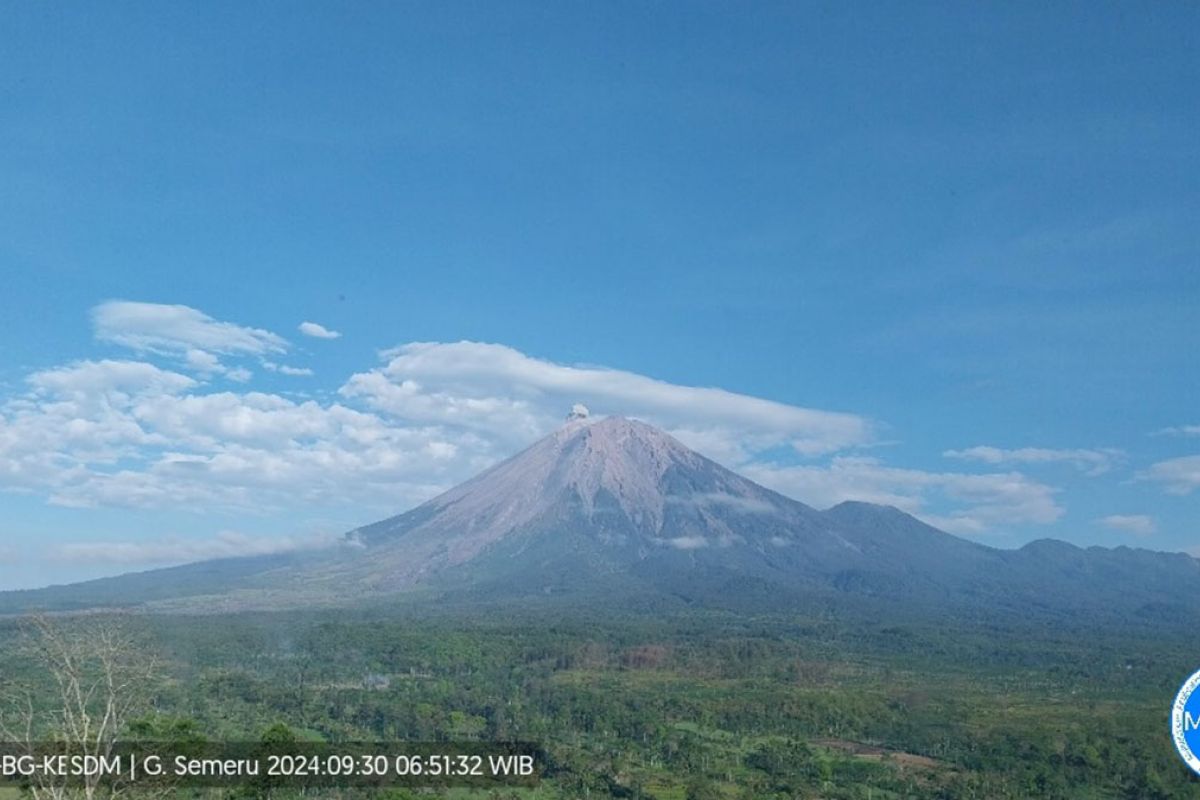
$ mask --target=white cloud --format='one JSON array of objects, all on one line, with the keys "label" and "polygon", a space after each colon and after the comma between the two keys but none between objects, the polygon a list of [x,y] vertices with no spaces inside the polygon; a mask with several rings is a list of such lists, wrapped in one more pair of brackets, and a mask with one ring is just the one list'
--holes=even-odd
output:
[{"label": "white cloud", "polygon": [[[703,453],[771,487],[820,507],[852,498],[893,504],[954,532],[977,532],[1002,525],[1054,522],[1061,514],[1053,489],[1015,472],[982,474],[934,473],[890,467],[877,459],[849,456],[846,451],[872,443],[872,423],[857,415],[808,409],[718,389],[683,386],[620,370],[562,365],[536,359],[504,346],[463,342],[455,344],[408,344],[386,354],[383,366],[349,377],[336,402],[294,399],[253,390],[204,391],[196,379],[139,361],[86,361],[30,375],[30,393],[0,402],[0,488],[40,493],[61,506],[166,508],[204,512],[235,510],[256,513],[300,507],[359,505],[383,512],[401,511],[473,475],[561,425],[571,406],[583,402],[599,415],[618,413],[641,418],[667,429]],[[839,451],[843,453],[822,466],[804,459]],[[768,464],[789,448],[798,464]],[[261,359],[265,368],[283,371],[281,365]],[[191,356],[195,368],[209,362],[201,356]]]},{"label": "white cloud", "polygon": [[[979,533],[992,528],[1031,523],[1043,524],[1055,522],[1064,513],[1054,497],[1058,490],[1015,472],[980,474],[933,472],[887,466],[874,457],[835,457],[828,466],[779,466],[767,464],[749,464],[741,470],[753,480],[818,508],[825,508],[847,500],[856,500],[894,506],[945,530],[956,533]],[[936,513],[930,509],[933,504],[950,510]]]},{"label": "white cloud", "polygon": [[108,301],[97,306],[91,311],[95,334],[98,339],[128,347],[138,351],[166,354],[186,354],[191,350],[228,355],[259,355],[287,350],[287,341],[269,331],[216,320],[196,309],[187,306],[125,301]]},{"label": "white cloud", "polygon": [[262,366],[269,371],[289,376],[311,376],[315,373],[309,368],[301,368],[284,365],[269,361],[263,361]]},{"label": "white cloud", "polygon": [[987,446],[977,446],[961,450],[948,450],[943,453],[944,457],[966,460],[972,460],[995,465],[1010,464],[1068,463],[1092,476],[1100,475],[1110,470],[1114,461],[1122,455],[1120,451],[1113,449],[1054,449],[1030,447],[1014,449],[1005,449]]},{"label": "white cloud", "polygon": [[197,385],[192,378],[138,362],[105,360],[76,362],[62,367],[33,373],[26,380],[32,392],[0,404],[0,488],[38,490],[80,478],[88,472],[88,465],[106,466],[166,443],[164,439],[144,429],[122,410],[147,398],[171,398]]},{"label": "white cloud", "polygon": [[471,342],[407,344],[384,353],[386,366],[352,376],[341,390],[343,397],[359,399],[373,409],[407,420],[490,431],[513,441],[528,441],[555,428],[574,403],[585,403],[594,415],[620,414],[644,419],[669,430],[691,446],[701,446],[709,455],[733,464],[747,460],[757,451],[785,445],[804,455],[818,455],[871,442],[871,424],[862,416],[803,408],[715,388],[683,386],[616,369],[562,365],[530,357],[504,345]]},{"label": "white cloud", "polygon": [[1163,484],[1165,489],[1169,493],[1179,495],[1186,495],[1200,487],[1200,455],[1175,458],[1157,462],[1139,475],[1140,479],[1147,480]]},{"label": "white cloud", "polygon": [[328,547],[334,545],[340,537],[332,534],[324,535],[271,537],[251,536],[231,531],[224,531],[211,538],[197,539],[173,536],[155,540],[112,542],[70,542],[53,546],[48,550],[51,561],[84,564],[158,565],[177,564],[224,558],[269,555]]},{"label": "white cloud", "polygon": [[0,403],[0,488],[43,493],[54,503],[69,506],[165,507],[206,512],[234,508],[257,512],[300,505],[366,504],[386,511],[399,511],[469,476],[501,455],[492,441],[478,435],[431,426],[402,424],[336,403],[297,402],[275,395],[252,392],[197,393],[194,379],[135,361],[82,362],[30,375],[31,393]]},{"label": "white cloud", "polygon": [[221,375],[236,383],[246,383],[253,377],[253,373],[245,367],[230,367],[225,365],[213,354],[203,350],[189,349],[183,356],[183,363],[185,367],[202,378],[208,379],[215,375]]},{"label": "white cloud", "polygon": [[84,362],[30,376],[33,394],[0,404],[0,487],[43,492],[55,503],[68,506],[167,507],[202,511],[234,508],[254,511],[307,505],[359,503],[390,511],[401,510],[465,479],[560,425],[567,409],[584,400],[608,413],[623,412],[666,426],[710,455],[737,467],[764,449],[787,445],[805,453],[868,442],[870,425],[859,417],[800,408],[719,390],[678,386],[622,371],[554,365],[498,345],[411,345],[392,355],[385,367],[353,376],[341,390],[344,402],[297,401],[257,391],[202,392],[195,379],[139,361]]},{"label": "white cloud", "polygon": [[227,366],[218,355],[235,358],[286,352],[289,346],[285,339],[269,331],[216,320],[199,310],[186,306],[124,301],[108,301],[91,309],[94,332],[97,339],[131,348],[141,354],[154,354],[177,359],[184,368],[204,379],[219,375],[238,383],[248,382],[254,374],[244,366]]},{"label": "white cloud", "polygon": [[1200,436],[1200,425],[1183,425],[1164,428],[1154,432],[1152,435],[1184,436]]},{"label": "white cloud", "polygon": [[97,471],[56,490],[52,499],[61,504],[75,506],[106,505],[202,508],[219,507],[284,507],[295,504],[322,505],[362,502],[390,510],[401,510],[469,476],[473,468],[483,466],[471,441],[433,428],[393,426],[376,416],[336,404],[324,406],[312,401],[297,403],[278,396],[253,392],[244,394],[229,393],[148,399],[129,406],[127,415],[171,444],[132,470]]},{"label": "white cloud", "polygon": [[207,351],[192,348],[187,350],[184,355],[184,363],[190,369],[203,375],[215,374],[223,372],[224,368],[216,356]]},{"label": "white cloud", "polygon": [[1117,530],[1134,534],[1140,536],[1146,536],[1154,533],[1158,529],[1152,517],[1145,515],[1110,515],[1096,520],[1098,524]]},{"label": "white cloud", "polygon": [[339,332],[328,329],[317,323],[309,321],[304,321],[298,326],[298,330],[303,334],[310,337],[325,339],[335,339],[343,335]]},{"label": "white cloud", "polygon": [[196,381],[184,375],[164,370],[148,363],[123,360],[103,360],[99,361],[77,361],[62,367],[35,372],[26,379],[35,390],[79,398],[99,398],[114,392],[133,394],[161,393],[171,395],[196,386]]}]

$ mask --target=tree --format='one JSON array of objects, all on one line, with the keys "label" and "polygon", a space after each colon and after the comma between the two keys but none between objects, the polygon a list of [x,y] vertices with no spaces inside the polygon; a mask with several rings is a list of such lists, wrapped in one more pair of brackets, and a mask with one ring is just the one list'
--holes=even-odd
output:
[{"label": "tree", "polygon": [[686,785],[686,800],[721,800],[724,795],[711,781],[701,777],[695,777]]},{"label": "tree", "polygon": [[[145,712],[160,676],[157,657],[138,642],[127,623],[119,617],[89,616],[54,620],[39,615],[28,619],[19,643],[30,678],[27,682],[7,681],[0,689],[0,736],[31,753],[49,745],[72,754],[109,758],[131,722]],[[69,785],[61,778],[39,775],[30,788],[35,800],[64,800],[78,796],[90,800],[99,796],[118,797],[126,787],[104,783],[103,775],[87,776],[77,785]]]}]

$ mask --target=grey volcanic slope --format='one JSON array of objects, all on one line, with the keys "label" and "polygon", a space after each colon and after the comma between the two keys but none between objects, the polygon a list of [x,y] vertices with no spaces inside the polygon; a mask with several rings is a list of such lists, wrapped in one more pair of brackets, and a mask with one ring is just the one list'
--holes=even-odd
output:
[{"label": "grey volcanic slope", "polygon": [[596,422],[576,420],[518,455],[408,513],[353,531],[348,536],[371,551],[380,588],[398,588],[470,564],[478,574],[492,568],[507,575],[561,559],[563,570],[584,574],[631,567],[647,560],[726,563],[740,561],[766,568],[775,563],[817,574],[856,559],[857,545],[825,515],[762,487],[714,463],[649,425],[619,417]]},{"label": "grey volcanic slope", "polygon": [[574,420],[519,454],[409,512],[349,532],[340,548],[285,557],[225,560],[46,590],[0,595],[0,610],[148,604],[171,608],[187,597],[209,608],[300,606],[313,603],[372,601],[399,593],[487,600],[528,596],[589,596],[614,605],[633,597],[657,596],[696,605],[776,610],[813,601],[853,604],[863,599],[936,613],[946,611],[1061,614],[1081,611],[1174,618],[1196,614],[1200,563],[1186,555],[1128,550],[1082,549],[1048,539],[1011,552],[990,548],[939,531],[894,508],[847,502],[823,512],[777,494],[726,469],[645,423],[614,417],[600,421]]}]

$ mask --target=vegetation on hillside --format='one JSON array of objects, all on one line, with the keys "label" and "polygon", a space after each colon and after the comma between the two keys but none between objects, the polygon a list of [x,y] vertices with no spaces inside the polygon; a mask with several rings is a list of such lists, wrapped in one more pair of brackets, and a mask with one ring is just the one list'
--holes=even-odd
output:
[{"label": "vegetation on hillside", "polygon": [[[437,616],[376,612],[131,618],[122,622],[164,661],[144,717],[126,725],[125,735],[247,741],[281,729],[311,740],[535,741],[545,750],[546,773],[538,788],[487,791],[392,789],[392,797],[618,797],[675,800],[702,798],[1156,798],[1195,796],[1200,786],[1174,755],[1166,730],[1168,706],[1179,681],[1197,665],[1196,644],[1145,631],[918,624],[785,616],[748,619],[708,612],[657,619],[646,616]],[[48,712],[55,696],[31,652],[17,646],[21,622],[3,622],[5,679],[44,687]],[[55,620],[67,629],[96,626],[96,617]]]}]

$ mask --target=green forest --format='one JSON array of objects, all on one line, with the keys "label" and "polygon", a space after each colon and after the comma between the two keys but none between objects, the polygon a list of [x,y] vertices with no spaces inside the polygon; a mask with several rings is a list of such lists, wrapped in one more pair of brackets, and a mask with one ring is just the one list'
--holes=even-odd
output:
[{"label": "green forest", "polygon": [[[113,738],[246,742],[281,736],[307,741],[534,742],[544,751],[543,773],[535,788],[387,788],[387,797],[538,798],[616,797],[673,800],[736,798],[1159,798],[1200,796],[1200,783],[1175,756],[1168,734],[1169,704],[1178,685],[1197,665],[1197,643],[1135,625],[890,621],[817,614],[749,617],[710,611],[664,615],[577,612],[421,611],[402,607],[367,610],[174,616],[89,616],[0,620],[4,714],[10,730],[24,707],[45,737],[64,724],[47,637],[65,643],[77,662],[93,659],[93,648],[107,646],[137,685]],[[180,796],[353,796],[357,790],[247,788],[178,790]],[[10,785],[0,796],[17,796],[24,790]]]}]

